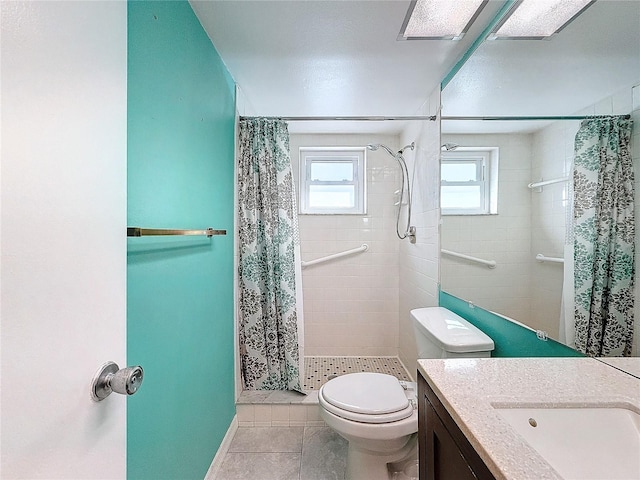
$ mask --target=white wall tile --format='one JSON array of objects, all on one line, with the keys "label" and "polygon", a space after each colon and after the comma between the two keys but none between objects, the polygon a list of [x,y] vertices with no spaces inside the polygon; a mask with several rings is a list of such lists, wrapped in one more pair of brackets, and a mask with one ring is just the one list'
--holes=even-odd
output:
[{"label": "white wall tile", "polygon": [[289,426],[305,426],[307,419],[307,410],[308,406],[300,404],[293,404],[289,406]]},{"label": "white wall tile", "polygon": [[[407,367],[411,374],[415,375],[417,353],[409,311],[414,308],[438,305],[437,291],[439,280],[439,258],[440,242],[438,230],[439,220],[440,161],[440,127],[439,122],[424,121],[426,122],[413,122],[401,134],[402,145],[415,141],[416,149],[412,152],[405,152],[409,171],[413,173],[413,215],[412,222],[417,231],[415,245],[403,240],[399,245],[399,330],[398,339],[400,359]],[[440,106],[440,92],[437,88],[422,109],[421,114],[435,115]]]},{"label": "white wall tile", "polygon": [[271,405],[265,404],[253,404],[254,410],[254,422],[255,426],[272,426],[272,416]]},{"label": "white wall tile", "polygon": [[242,404],[236,406],[236,413],[239,425],[240,426],[254,426],[255,418],[255,410],[254,405],[248,405]]},{"label": "white wall tile", "polygon": [[[395,160],[382,151],[367,152],[368,204],[367,215],[299,215],[301,250],[305,261],[357,247],[366,242],[369,246],[369,251],[304,269],[303,276],[305,322],[309,327],[305,329],[305,355],[362,355],[365,350],[372,355],[388,355],[390,346],[394,349],[393,355],[397,355],[397,340],[392,347],[386,339],[397,339],[398,321],[397,301],[389,300],[398,297],[398,240],[395,235],[394,191],[400,188],[399,169]],[[398,136],[380,135],[291,135],[290,144],[295,176],[297,180],[299,146],[362,146],[374,142],[387,144],[392,149],[399,148]],[[360,320],[374,315],[384,333],[372,335],[369,331],[369,322]]]},{"label": "white wall tile", "polygon": [[[473,302],[488,309],[513,317],[516,312],[526,312],[526,318],[518,317],[522,321],[528,321],[531,302],[529,296],[515,295],[520,283],[528,284],[528,274],[530,266],[530,236],[531,194],[526,185],[533,180],[531,169],[532,159],[532,137],[526,134],[494,134],[490,135],[443,135],[443,142],[453,142],[466,146],[491,146],[499,148],[499,183],[498,214],[489,216],[442,216],[442,248],[488,260],[495,260],[498,265],[495,269],[446,256],[441,257],[441,284],[444,291]],[[546,135],[562,138],[561,132],[551,132]],[[514,300],[507,305],[502,298],[509,298]]]},{"label": "white wall tile", "polygon": [[279,405],[274,404],[270,405],[265,405],[271,407],[271,426],[289,426],[290,418],[290,407],[288,404],[284,405]]}]

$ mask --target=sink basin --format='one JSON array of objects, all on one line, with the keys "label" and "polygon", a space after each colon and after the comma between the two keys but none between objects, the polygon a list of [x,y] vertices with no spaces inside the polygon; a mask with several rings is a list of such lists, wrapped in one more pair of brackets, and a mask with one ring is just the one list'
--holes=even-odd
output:
[{"label": "sink basin", "polygon": [[640,480],[640,415],[631,409],[623,408],[519,408],[493,407],[564,479],[587,480]]}]

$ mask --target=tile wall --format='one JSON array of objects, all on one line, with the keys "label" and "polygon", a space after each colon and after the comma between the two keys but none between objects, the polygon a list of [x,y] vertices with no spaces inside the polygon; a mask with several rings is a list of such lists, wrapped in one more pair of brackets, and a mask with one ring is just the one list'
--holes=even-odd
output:
[{"label": "tile wall", "polygon": [[[439,231],[440,137],[440,121],[435,121],[411,122],[401,135],[402,146],[415,141],[417,147],[413,152],[407,151],[405,155],[409,171],[412,172],[412,191],[413,195],[412,222],[417,231],[415,245],[404,239],[399,246],[399,271],[400,275],[399,290],[399,356],[410,374],[415,378],[417,366],[417,356],[414,332],[410,317],[410,309],[438,305],[439,261],[440,240]],[[428,101],[417,114],[428,115],[436,115],[440,106],[440,91],[438,87],[430,96]]]},{"label": "tile wall", "polygon": [[266,403],[244,404],[240,404],[236,406],[236,410],[239,427],[267,427],[274,426],[278,427],[299,426],[324,426],[325,424],[320,415],[317,396],[304,402],[285,404],[272,404]]},{"label": "tile wall", "polygon": [[[395,228],[396,209],[394,192],[400,188],[400,170],[395,160],[384,151],[367,151],[367,215],[299,215],[302,260],[306,261],[358,247],[365,243],[370,247],[367,251],[303,269],[305,356],[396,356],[398,352],[398,252],[400,240],[396,237]],[[370,143],[384,143],[394,150],[399,148],[397,135],[324,135],[290,134],[291,159],[297,186],[300,147],[321,146],[364,146]]]},{"label": "tile wall", "polygon": [[528,134],[505,134],[443,135],[442,143],[451,142],[467,147],[499,147],[498,198],[498,215],[451,215],[442,217],[441,238],[442,248],[488,260],[495,260],[498,264],[494,270],[480,264],[443,255],[441,259],[441,286],[442,290],[480,306],[526,323],[530,322],[531,297],[530,293],[531,237],[531,194],[527,186],[531,179],[532,136]]}]

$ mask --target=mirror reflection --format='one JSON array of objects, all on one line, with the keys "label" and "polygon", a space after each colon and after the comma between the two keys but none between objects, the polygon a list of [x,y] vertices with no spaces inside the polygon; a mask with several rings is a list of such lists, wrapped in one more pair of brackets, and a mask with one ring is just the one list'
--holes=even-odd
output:
[{"label": "mirror reflection", "polygon": [[[630,238],[636,211],[640,211],[639,194],[628,200],[635,183],[627,168],[600,177],[588,168],[590,163],[604,164],[598,152],[604,151],[617,167],[633,160],[637,172],[640,152],[640,2],[597,1],[549,40],[486,40],[442,92],[442,173],[441,290],[522,323],[593,356],[639,355],[640,307],[634,300],[638,271],[631,266],[638,238]],[[585,260],[606,265],[605,276],[582,282]],[[605,183],[611,187],[602,198],[616,194],[615,206],[595,206],[595,192]],[[595,248],[600,242],[594,232],[614,238],[609,256]],[[459,117],[519,117],[519,120],[463,120]],[[611,135],[599,140],[604,125],[613,125]],[[584,310],[585,303],[592,311],[605,312],[600,320]],[[583,122],[582,116],[614,116]],[[587,167],[575,161],[576,156],[586,159]],[[574,168],[579,181],[574,185]]]}]

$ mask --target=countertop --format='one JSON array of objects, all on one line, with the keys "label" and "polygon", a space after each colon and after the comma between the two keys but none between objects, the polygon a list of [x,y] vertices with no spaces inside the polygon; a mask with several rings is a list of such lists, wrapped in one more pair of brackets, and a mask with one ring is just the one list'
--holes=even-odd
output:
[{"label": "countertop", "polygon": [[[584,406],[618,406],[631,407],[640,414],[640,380],[628,374],[592,358],[484,358],[480,359],[432,359],[418,360],[418,369],[493,474],[497,479],[520,480],[538,480],[562,478],[529,444],[525,442],[495,410],[494,406],[504,405],[526,407]],[[626,361],[626,367],[637,365],[639,358]]]},{"label": "countertop", "polygon": [[597,359],[600,361],[606,363],[618,369],[636,377],[640,378],[640,357],[627,357],[623,358],[619,357],[603,357]]}]

